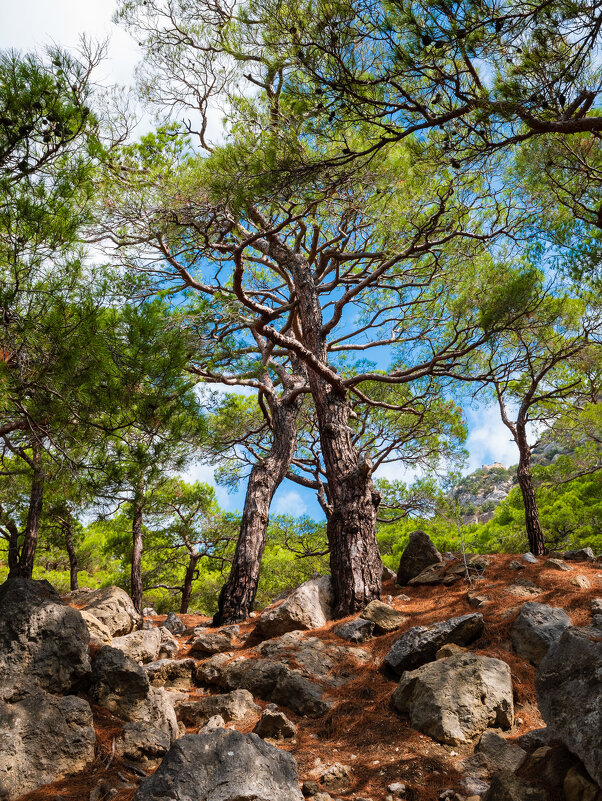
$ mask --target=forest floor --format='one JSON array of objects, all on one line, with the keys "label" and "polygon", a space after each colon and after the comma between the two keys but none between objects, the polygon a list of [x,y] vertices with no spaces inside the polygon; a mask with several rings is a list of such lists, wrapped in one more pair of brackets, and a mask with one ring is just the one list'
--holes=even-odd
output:
[{"label": "forest floor", "polygon": [[[467,601],[469,590],[487,596],[489,603],[478,611],[484,615],[485,631],[470,650],[478,654],[499,658],[510,666],[514,686],[515,724],[505,735],[511,743],[524,733],[544,725],[538,711],[534,685],[536,669],[512,651],[509,630],[523,603],[529,600],[565,608],[574,625],[587,625],[591,617],[591,599],[602,596],[602,563],[573,563],[570,573],[545,567],[544,559],[519,571],[509,565],[517,555],[492,555],[483,576],[469,583],[465,578],[450,586],[397,587],[392,579],[383,585],[383,600],[392,595],[391,606],[409,616],[405,625],[393,632],[376,637],[359,647],[371,653],[373,664],[353,667],[356,677],[336,689],[326,685],[328,697],[336,701],[333,709],[320,719],[300,718],[288,709],[283,710],[299,728],[294,742],[277,745],[291,752],[297,761],[300,781],[314,780],[335,762],[353,767],[354,782],[346,791],[334,791],[333,796],[351,800],[358,796],[384,801],[389,783],[401,781],[413,789],[416,801],[435,801],[443,790],[459,786],[461,760],[473,752],[473,745],[447,747],[416,731],[395,710],[390,701],[397,682],[382,669],[383,658],[399,635],[412,626],[428,624],[475,611]],[[135,780],[135,775],[112,750],[123,723],[101,708],[93,707],[97,737],[97,758],[87,771],[27,794],[19,801],[88,801],[91,792],[102,782],[107,791],[122,784],[124,778]],[[261,641],[253,635],[256,618],[240,625],[240,637],[247,640],[235,656],[256,657],[250,649]],[[338,645],[347,644],[331,632],[339,620],[309,634]],[[514,587],[525,578],[542,590],[536,595],[518,596]],[[99,795],[112,798],[116,801],[132,801],[136,788],[122,789],[112,796]],[[191,628],[208,620],[199,615],[180,615],[183,622]],[[584,589],[570,583],[578,574],[587,577],[591,588]],[[178,658],[187,657],[189,634],[178,638],[181,646]],[[244,732],[253,730],[255,718],[247,724],[228,724]],[[152,623],[160,626],[166,616],[157,616]],[[191,699],[204,691],[198,688],[191,690]],[[266,703],[254,699],[263,708]]]}]

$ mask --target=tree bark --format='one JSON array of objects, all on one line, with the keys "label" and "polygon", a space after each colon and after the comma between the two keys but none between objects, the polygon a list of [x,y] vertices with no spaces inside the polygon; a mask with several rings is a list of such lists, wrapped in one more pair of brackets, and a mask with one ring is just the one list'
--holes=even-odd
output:
[{"label": "tree bark", "polygon": [[257,589],[261,560],[265,546],[269,517],[269,510],[274,494],[288,471],[296,447],[297,429],[296,421],[301,404],[301,396],[297,395],[291,402],[286,398],[273,400],[271,406],[273,429],[272,447],[269,454],[254,465],[249,476],[241,525],[231,569],[227,582],[222,588],[218,602],[218,610],[213,619],[214,626],[245,620],[252,611]]},{"label": "tree bark", "polygon": [[519,463],[517,471],[517,478],[522,495],[525,509],[525,522],[530,551],[535,555],[543,555],[545,551],[543,533],[540,522],[537,500],[531,474],[531,453],[528,445],[524,426],[517,425],[517,434],[516,439],[519,450]]},{"label": "tree bark", "polygon": [[142,614],[143,593],[141,559],[142,561],[143,543],[142,529],[143,521],[143,509],[142,492],[137,488],[133,503],[132,530],[132,551],[131,574],[131,593],[132,601],[138,613]]},{"label": "tree bark", "polygon": [[6,525],[9,532],[8,551],[8,558],[9,576],[17,575],[19,558],[19,532],[17,528],[14,524]]},{"label": "tree bark", "polygon": [[41,450],[38,443],[34,442],[32,446],[32,453],[33,473],[28,514],[25,532],[18,563],[12,575],[17,575],[27,578],[32,578],[35,555],[38,539],[43,505],[44,483],[44,477],[41,459]]},{"label": "tree bark", "polygon": [[63,524],[65,545],[69,560],[70,570],[70,590],[73,591],[78,589],[78,571],[79,569],[77,557],[73,542],[73,531],[71,514],[67,511]]},{"label": "tree bark", "polygon": [[189,605],[192,592],[192,585],[197,564],[201,556],[195,552],[191,552],[183,583],[180,609],[180,613],[185,614],[188,612]]}]

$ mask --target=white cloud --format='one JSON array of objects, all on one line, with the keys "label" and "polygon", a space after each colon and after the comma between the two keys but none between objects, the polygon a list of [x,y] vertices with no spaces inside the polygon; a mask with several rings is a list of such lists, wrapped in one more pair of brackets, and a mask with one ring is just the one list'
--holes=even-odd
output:
[{"label": "white cloud", "polygon": [[469,422],[470,430],[466,445],[469,452],[469,458],[466,471],[471,472],[483,465],[499,462],[507,467],[518,462],[518,452],[517,447],[508,428],[503,424],[497,406],[483,407],[469,413]]},{"label": "white cloud", "polygon": [[296,490],[289,490],[281,493],[277,493],[273,501],[271,513],[285,515],[301,516],[307,512],[307,507],[300,495]]}]

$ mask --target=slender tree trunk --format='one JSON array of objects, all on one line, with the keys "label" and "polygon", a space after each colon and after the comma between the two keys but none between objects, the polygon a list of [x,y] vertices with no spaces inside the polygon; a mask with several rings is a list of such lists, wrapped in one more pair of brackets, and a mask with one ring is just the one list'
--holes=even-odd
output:
[{"label": "slender tree trunk", "polygon": [[372,600],[380,598],[382,567],[376,536],[376,512],[380,497],[372,482],[372,464],[354,446],[349,422],[351,409],[345,388],[341,385],[335,387],[325,374],[338,378],[328,363],[326,339],[328,332],[324,330],[320,301],[311,267],[300,255],[292,253],[273,237],[271,241],[274,258],[285,266],[293,277],[297,294],[302,343],[316,360],[313,364],[307,363],[308,377],[316,412],[322,453],[329,491],[331,511],[327,521],[327,533],[330,550],[330,564],[335,600],[334,613],[336,617],[343,617],[361,610]]},{"label": "slender tree trunk", "polygon": [[27,578],[32,578],[33,568],[39,533],[40,524],[43,507],[44,479],[41,457],[41,450],[38,443],[34,442],[32,448],[33,473],[28,514],[24,538],[15,574]]},{"label": "slender tree trunk", "polygon": [[530,550],[535,555],[544,555],[544,539],[539,517],[539,511],[531,474],[531,454],[527,441],[524,426],[517,426],[517,442],[519,450],[519,463],[517,471],[517,478],[522,495],[525,509],[525,522]]},{"label": "slender tree trunk", "polygon": [[299,395],[289,403],[286,399],[274,401],[272,405],[273,433],[272,448],[268,456],[256,463],[252,469],[248,482],[239,536],[229,577],[220,594],[218,602],[218,610],[213,620],[213,626],[244,620],[252,611],[257,589],[261,560],[265,546],[270,506],[275,492],[288,471],[296,446],[297,427],[296,423],[302,397]]},{"label": "slender tree trunk", "polygon": [[8,552],[8,558],[9,576],[17,575],[19,558],[19,532],[17,528],[13,523],[7,527],[9,531]]},{"label": "slender tree trunk", "polygon": [[143,520],[143,507],[142,492],[140,488],[137,488],[133,503],[132,532],[132,551],[131,574],[131,593],[132,601],[138,613],[142,614],[143,592],[141,560],[142,562],[143,542],[142,530]]},{"label": "slender tree trunk", "polygon": [[189,605],[192,592],[192,585],[196,568],[200,555],[192,551],[190,556],[183,583],[180,609],[180,613],[185,614],[188,612]]},{"label": "slender tree trunk", "polygon": [[73,535],[72,518],[70,512],[67,510],[63,525],[64,537],[66,550],[69,558],[70,572],[70,590],[73,591],[78,589],[78,571],[79,569],[77,557],[73,542]]}]

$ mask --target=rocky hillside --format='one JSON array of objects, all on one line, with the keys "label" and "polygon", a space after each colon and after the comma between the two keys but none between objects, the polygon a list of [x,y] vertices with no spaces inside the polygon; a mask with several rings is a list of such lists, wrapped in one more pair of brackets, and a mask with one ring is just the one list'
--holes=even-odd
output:
[{"label": "rocky hillside", "polygon": [[491,518],[496,507],[509,493],[516,482],[516,467],[505,468],[501,463],[494,463],[490,465],[484,465],[472,473],[464,477],[453,491],[452,496],[459,506],[459,511],[464,524],[475,523],[485,523]]},{"label": "rocky hillside", "polygon": [[436,799],[502,801],[602,801],[602,563],[584,551],[544,558],[506,555],[482,556],[444,560],[420,535],[413,535],[400,564],[401,587],[392,576],[385,580],[383,602],[373,602],[362,615],[335,622],[330,619],[331,588],[327,577],[313,579],[244,624],[211,629],[207,619],[192,615],[160,617],[148,610],[141,621],[123,590],[79,591],[61,600],[48,583],[15,579],[0,586],[0,798],[9,801],[102,801],[287,801],[343,799],[347,801],[432,801]]}]

